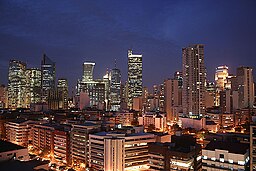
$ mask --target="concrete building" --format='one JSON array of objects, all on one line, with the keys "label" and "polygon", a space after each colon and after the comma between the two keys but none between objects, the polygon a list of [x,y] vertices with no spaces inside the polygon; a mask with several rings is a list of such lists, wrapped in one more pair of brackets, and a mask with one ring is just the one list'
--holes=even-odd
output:
[{"label": "concrete building", "polygon": [[54,133],[54,161],[68,165],[71,165],[71,153],[70,136],[70,128],[68,127],[62,126],[58,128],[55,128]]},{"label": "concrete building", "polygon": [[131,109],[133,108],[133,98],[135,98],[141,96],[142,96],[142,55],[140,54],[133,54],[132,50],[128,50],[128,108]]},{"label": "concrete building", "polygon": [[0,108],[7,108],[8,104],[8,94],[7,87],[6,86],[2,84],[1,86],[0,84]]},{"label": "concrete building", "polygon": [[121,107],[121,72],[120,70],[116,68],[116,64],[115,63],[115,68],[111,70],[110,75],[110,96],[109,94],[110,102],[110,110],[113,111],[119,111]]},{"label": "concrete building", "polygon": [[256,126],[255,124],[251,124],[250,127],[250,171],[256,170]]},{"label": "concrete building", "polygon": [[89,133],[92,133],[100,129],[100,125],[95,124],[91,123],[86,123],[82,124],[73,124],[71,130],[71,152],[72,166],[84,167],[88,166],[89,162]]},{"label": "concrete building", "polygon": [[181,98],[179,94],[180,90],[179,85],[179,80],[177,79],[167,79],[169,80],[165,80],[164,84],[165,86],[164,90],[165,104],[165,110],[167,114],[167,122],[170,122],[177,121],[178,117],[178,114],[175,109],[181,108],[182,104],[181,102]]},{"label": "concrete building", "polygon": [[212,141],[202,150],[203,162],[203,170],[205,171],[209,171],[209,170],[213,171],[236,170],[242,170],[240,171],[246,170],[247,167],[249,163],[249,145],[244,143],[228,142],[224,142]]},{"label": "concrete building", "polygon": [[109,170],[113,171],[117,170],[122,171],[131,169],[148,168],[148,142],[155,142],[155,136],[152,134],[140,132],[141,133],[131,133],[129,134],[113,132],[100,132],[98,133],[89,135],[89,166],[96,170]]},{"label": "concrete building", "polygon": [[250,67],[241,67],[237,68],[237,76],[236,78],[238,87],[237,87],[239,99],[239,107],[240,109],[245,108],[252,108],[254,103],[254,92],[255,94],[254,88],[253,73],[253,69]]},{"label": "concrete building", "polygon": [[166,127],[166,114],[149,113],[144,113],[146,114],[142,114],[142,116],[138,117],[139,123],[139,125],[143,125],[146,129],[152,125],[153,125],[155,130],[160,131],[164,131]]},{"label": "concrete building", "polygon": [[182,100],[183,112],[186,115],[190,117],[196,118],[201,117],[205,114],[205,98],[206,76],[206,71],[204,63],[204,45],[200,44],[195,44],[197,45],[193,45],[183,48],[182,51],[182,64],[183,72],[182,70],[183,76],[183,90],[182,94],[183,98]]},{"label": "concrete building", "polygon": [[29,159],[28,149],[24,147],[5,141],[0,140],[0,162],[11,160],[28,161]]},{"label": "concrete building", "polygon": [[32,131],[32,144],[34,149],[43,151],[46,150],[50,153],[53,154],[54,148],[54,131],[55,129],[53,124],[48,124],[48,123],[46,124],[37,124],[33,126]]},{"label": "concrete building", "polygon": [[27,91],[26,78],[26,63],[25,63],[21,61],[14,60],[10,60],[9,66],[8,79],[8,108],[14,109],[19,108],[25,108],[29,107],[29,105],[26,96]]},{"label": "concrete building", "polygon": [[176,170],[190,171],[193,170],[198,171],[202,170],[201,147],[199,144],[196,144],[196,140],[191,136],[187,136],[183,135],[184,136],[172,136],[172,142],[160,143],[149,143],[149,161],[150,169],[148,170],[154,171],[171,170],[169,171]]},{"label": "concrete building", "polygon": [[7,122],[5,124],[6,133],[6,137],[7,141],[21,146],[27,147],[29,139],[29,135],[31,130],[32,125],[29,123],[32,123],[32,121],[18,120],[15,120]]}]

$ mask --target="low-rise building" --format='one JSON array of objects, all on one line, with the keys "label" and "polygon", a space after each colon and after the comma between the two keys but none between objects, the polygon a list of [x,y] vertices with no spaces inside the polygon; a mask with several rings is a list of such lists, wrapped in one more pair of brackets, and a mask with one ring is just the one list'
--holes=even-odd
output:
[{"label": "low-rise building", "polygon": [[117,170],[122,171],[131,169],[148,168],[148,142],[155,142],[155,135],[147,133],[142,132],[132,133],[128,134],[119,132],[100,132],[98,133],[89,135],[89,166],[96,170],[109,170],[113,171]]},{"label": "low-rise building", "polygon": [[241,171],[245,170],[249,163],[249,144],[243,143],[232,142],[224,141],[212,141],[202,150],[203,162],[203,170],[207,171],[212,170],[212,171],[237,170]]},{"label": "low-rise building", "polygon": [[163,131],[165,129],[166,123],[166,118],[165,114],[148,113],[146,113],[144,114],[138,118],[139,122],[139,126],[140,125],[146,126],[144,127],[147,128],[151,125],[154,125],[155,129],[158,130]]},{"label": "low-rise building", "polygon": [[200,145],[196,143],[196,139],[191,136],[187,135],[182,135],[180,136],[172,136],[172,142],[160,143],[149,143],[149,161],[150,169],[151,171],[174,170],[180,170],[184,171],[193,170],[200,171],[202,168],[201,150],[201,146]]}]

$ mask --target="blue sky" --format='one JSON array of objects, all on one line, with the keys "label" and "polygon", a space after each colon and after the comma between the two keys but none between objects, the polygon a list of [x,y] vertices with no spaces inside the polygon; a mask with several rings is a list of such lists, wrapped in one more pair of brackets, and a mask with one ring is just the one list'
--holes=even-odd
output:
[{"label": "blue sky", "polygon": [[56,64],[57,77],[64,77],[68,79],[70,86],[74,87],[77,79],[81,78],[82,70],[82,62],[87,61],[96,61],[95,78],[100,78],[105,73],[107,68],[112,69],[116,58],[117,65],[121,70],[124,82],[127,77],[127,49],[132,48],[134,52],[143,54],[143,82],[145,86],[162,83],[164,79],[170,78],[176,70],[181,70],[181,48],[191,44],[201,43],[205,45],[205,61],[209,80],[213,80],[214,71],[217,66],[225,64],[231,68],[231,72],[235,74],[235,68],[242,65],[256,67],[255,57],[256,35],[256,1],[250,0],[200,0],[175,0],[140,0],[92,1],[78,0],[74,1],[36,0],[0,0],[0,83],[7,83],[8,65],[10,59],[17,59],[28,63],[28,67],[39,67],[44,51]]}]

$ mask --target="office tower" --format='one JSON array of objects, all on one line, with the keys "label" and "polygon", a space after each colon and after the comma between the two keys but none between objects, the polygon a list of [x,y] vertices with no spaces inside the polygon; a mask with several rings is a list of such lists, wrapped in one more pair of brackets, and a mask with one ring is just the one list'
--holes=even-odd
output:
[{"label": "office tower", "polygon": [[[95,64],[94,62],[85,62],[83,65],[83,74],[82,79],[79,79],[77,83],[76,90],[76,95],[80,97],[81,97],[82,94],[85,103],[84,104],[80,104],[80,101],[79,103],[81,108],[90,107],[95,107],[99,109],[106,109],[108,100],[106,95],[108,92],[108,78],[105,77],[106,76],[106,74],[103,79],[96,79],[98,80],[93,79],[93,72]],[[89,104],[87,104],[87,101],[89,101]]]},{"label": "office tower", "polygon": [[225,85],[227,84],[228,74],[228,67],[224,65],[225,66],[220,66],[216,68],[215,76],[215,80],[217,91],[221,91],[225,89]]},{"label": "office tower", "polygon": [[142,96],[142,55],[140,54],[133,54],[132,50],[128,50],[128,108],[132,109],[133,98],[135,98],[141,96]]},{"label": "office tower", "polygon": [[253,75],[253,71],[251,67],[240,67],[238,68],[237,69],[237,75],[236,79],[238,88],[239,100],[239,108],[252,108],[254,103],[254,88]]},{"label": "office tower", "polygon": [[68,84],[67,79],[66,79],[60,78],[62,79],[58,79],[57,90],[60,95],[60,104],[59,108],[62,109],[67,109],[68,107]]},{"label": "office tower", "polygon": [[84,62],[83,67],[83,76],[82,80],[85,81],[93,81],[93,73],[95,65],[95,63],[93,62]]},{"label": "office tower", "polygon": [[224,65],[225,66],[220,66],[216,68],[215,77],[216,92],[215,97],[215,106],[220,106],[220,92],[224,90],[228,82],[228,67]]},{"label": "office tower", "polygon": [[42,80],[41,81],[42,95],[41,100],[42,98],[42,102],[47,102],[47,96],[50,90],[53,90],[55,87],[55,62],[54,62],[44,54],[41,63],[41,76]]},{"label": "office tower", "polygon": [[62,106],[63,108],[62,93],[63,92],[61,92],[56,89],[50,89],[52,90],[48,90],[47,97],[48,110],[49,109],[54,110],[63,109]]},{"label": "office tower", "polygon": [[110,75],[110,107],[111,105],[110,110],[115,111],[119,111],[121,106],[120,107],[121,103],[121,74],[120,70],[116,68],[116,64],[115,67],[115,68],[111,70]]},{"label": "office tower", "polygon": [[165,83],[165,96],[164,94],[165,100],[165,110],[167,115],[166,120],[167,118],[167,122],[177,121],[178,117],[178,107],[182,105],[180,104],[179,103],[179,80],[175,79],[167,79],[169,80],[165,80],[164,85]]},{"label": "office tower", "polygon": [[182,95],[183,97],[182,101],[183,105],[183,113],[188,116],[197,118],[202,116],[205,112],[205,100],[204,95],[205,97],[206,75],[206,71],[204,63],[204,45],[200,44],[195,44],[197,45],[193,45],[183,48],[182,51],[182,64],[183,72],[182,70],[183,76],[183,91]]},{"label": "office tower", "polygon": [[27,86],[27,96],[29,103],[29,104],[33,104],[41,102],[41,70],[37,68],[31,68],[26,70]]},{"label": "office tower", "polygon": [[10,60],[9,66],[8,81],[8,107],[13,109],[18,108],[26,108],[28,107],[26,95],[26,90],[27,92],[26,85],[26,73],[25,75],[26,69],[26,63],[20,61],[14,60]]},{"label": "office tower", "polygon": [[7,108],[7,106],[8,100],[7,102],[8,94],[7,87],[6,86],[2,84],[1,86],[0,84],[0,108]]}]

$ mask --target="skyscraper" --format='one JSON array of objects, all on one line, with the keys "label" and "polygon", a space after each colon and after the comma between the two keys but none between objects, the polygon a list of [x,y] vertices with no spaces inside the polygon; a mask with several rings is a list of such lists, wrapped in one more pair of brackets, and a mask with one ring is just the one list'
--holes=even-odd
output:
[{"label": "skyscraper", "polygon": [[93,74],[95,63],[93,62],[84,62],[83,67],[83,76],[82,80],[85,81],[93,81]]},{"label": "skyscraper", "polygon": [[34,103],[32,104],[41,102],[41,70],[37,68],[31,68],[26,70],[26,74],[27,82],[26,80],[27,86],[27,92],[28,90],[27,96],[29,103],[29,104]]},{"label": "skyscraper", "polygon": [[41,80],[42,87],[41,85],[42,91],[42,102],[46,102],[47,100],[47,95],[49,92],[49,90],[53,90],[55,87],[55,62],[54,62],[44,54],[41,63],[41,74],[42,82]]},{"label": "skyscraper", "polygon": [[68,107],[68,83],[67,79],[61,78],[63,79],[58,79],[57,90],[60,95],[60,104],[59,108],[63,109],[67,109]]},{"label": "skyscraper", "polygon": [[220,104],[220,92],[224,90],[226,86],[228,79],[228,67],[224,65],[225,66],[220,66],[216,68],[215,77],[216,88],[215,101],[215,106],[219,106]]},{"label": "skyscraper", "polygon": [[188,116],[193,117],[202,117],[205,112],[205,97],[206,75],[206,71],[204,63],[204,45],[200,44],[194,44],[196,45],[191,45],[182,49],[182,64],[183,72],[182,70],[183,76],[183,91],[182,95],[183,97],[182,101],[183,107],[183,113]]},{"label": "skyscraper", "polygon": [[142,96],[142,55],[140,54],[133,54],[132,50],[128,50],[128,108],[132,109],[133,98],[135,98],[141,96]]},{"label": "skyscraper", "polygon": [[252,68],[250,67],[241,67],[237,68],[237,75],[236,79],[238,88],[239,98],[239,108],[251,108],[253,107],[254,99],[254,88],[253,75]]},{"label": "skyscraper", "polygon": [[110,75],[110,108],[112,111],[116,111],[120,110],[121,100],[121,74],[120,70],[116,68],[116,66],[115,64],[115,68],[111,70]]},{"label": "skyscraper", "polygon": [[26,63],[25,63],[21,61],[14,60],[10,60],[9,66],[8,81],[8,107],[13,109],[18,108],[26,108],[28,107],[26,95],[26,73],[25,75],[26,69]]}]

